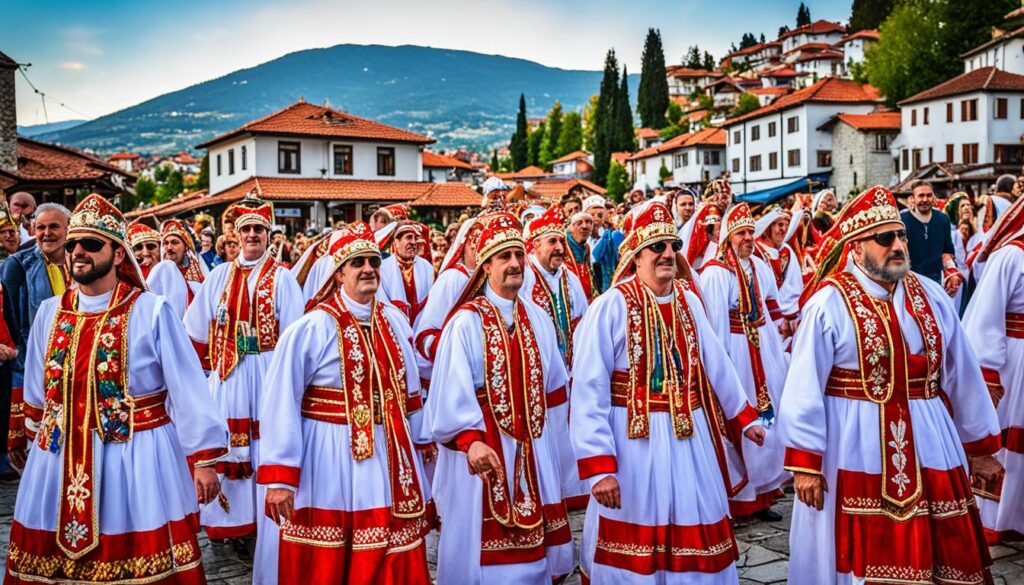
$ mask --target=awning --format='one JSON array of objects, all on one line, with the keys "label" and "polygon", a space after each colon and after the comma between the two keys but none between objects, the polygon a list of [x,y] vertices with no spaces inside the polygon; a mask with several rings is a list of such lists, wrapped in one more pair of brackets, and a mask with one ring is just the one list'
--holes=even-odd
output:
[{"label": "awning", "polygon": [[735,196],[735,200],[750,202],[748,203],[768,204],[772,203],[789,195],[799,192],[813,192],[827,183],[831,171],[823,173],[813,174],[778,187],[757,191]]}]

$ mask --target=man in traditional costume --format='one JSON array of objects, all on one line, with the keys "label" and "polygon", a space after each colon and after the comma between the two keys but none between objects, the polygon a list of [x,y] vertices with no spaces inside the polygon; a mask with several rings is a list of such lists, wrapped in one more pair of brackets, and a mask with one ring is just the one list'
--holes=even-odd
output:
[{"label": "man in traditional costume", "polygon": [[986,264],[985,273],[977,287],[963,319],[966,335],[976,352],[996,408],[1003,440],[1002,450],[996,455],[1006,470],[1001,483],[975,486],[980,515],[989,543],[1024,539],[1024,365],[1024,246],[1024,200],[1018,200],[999,219],[979,256]]},{"label": "man in traditional costume", "polygon": [[160,262],[160,251],[161,237],[160,232],[139,221],[128,224],[128,242],[144,278],[148,277],[154,266]]},{"label": "man in traditional costume", "polygon": [[301,291],[289,270],[272,259],[267,250],[274,207],[268,202],[247,198],[229,208],[242,243],[241,253],[233,262],[221,264],[210,273],[184,317],[185,327],[205,367],[211,371],[208,386],[230,431],[230,454],[217,464],[226,501],[203,506],[201,520],[211,539],[237,539],[253,535],[264,518],[262,500],[257,494],[253,473],[258,464],[260,397],[278,390],[277,383],[268,383],[265,374],[281,332],[302,315],[304,307]]},{"label": "man in traditional costume", "polygon": [[743,202],[730,208],[726,214],[720,234],[718,258],[704,265],[700,277],[700,284],[708,316],[743,384],[748,400],[755,405],[767,434],[762,446],[744,441],[743,451],[750,483],[730,501],[731,515],[735,517],[753,516],[761,520],[778,521],[783,517],[770,509],[776,499],[782,495],[780,487],[788,475],[782,468],[783,451],[773,425],[787,371],[787,363],[782,340],[773,319],[773,311],[778,312],[776,279],[769,266],[753,254],[755,224],[747,204]]},{"label": "man in traditional costume", "polygon": [[175,219],[168,219],[161,226],[162,247],[164,260],[154,266],[147,277],[148,288],[153,292],[167,297],[177,314],[182,318],[193,301],[206,277],[205,264],[196,256],[194,242],[189,230],[182,221]]},{"label": "man in traditional costume", "polygon": [[32,442],[15,507],[4,583],[119,583],[205,583],[198,541],[197,499],[202,503],[217,498],[218,484],[212,463],[227,452],[226,429],[205,386],[201,366],[191,351],[187,335],[165,299],[144,291],[144,283],[128,244],[125,219],[104,197],[92,194],[77,205],[69,225],[66,248],[76,288],[43,302],[34,321],[26,357],[25,429]]},{"label": "man in traditional costume", "polygon": [[367,223],[358,222],[337,230],[339,236],[330,253],[338,269],[315,298],[316,307],[292,325],[281,337],[267,373],[275,388],[265,394],[261,407],[263,427],[258,482],[267,486],[267,510],[281,529],[260,532],[257,563],[265,568],[253,581],[259,585],[300,583],[314,575],[317,583],[375,584],[431,584],[423,538],[434,524],[433,504],[416,446],[431,442],[422,419],[422,400],[408,320],[399,309],[374,297],[380,282],[380,253]]},{"label": "man in traditional costume", "polygon": [[453,316],[444,328],[437,355],[434,384],[426,406],[434,440],[441,445],[433,487],[443,525],[438,550],[438,583],[483,584],[498,583],[547,584],[572,572],[576,566],[571,533],[562,494],[562,480],[555,434],[548,432],[547,404],[564,394],[568,376],[549,317],[539,307],[518,297],[525,267],[524,244],[518,219],[507,213],[489,214],[477,246],[477,266]]},{"label": "man in traditional costume", "polygon": [[707,201],[701,203],[692,217],[683,227],[680,236],[682,243],[682,252],[685,258],[694,271],[698,271],[708,262],[712,260],[717,256],[718,248],[718,236],[720,232],[722,215],[716,203]]},{"label": "man in traditional costume", "polygon": [[833,251],[825,254],[812,285],[818,287],[804,306],[793,346],[793,359],[780,406],[778,426],[786,449],[785,467],[794,473],[795,503],[790,536],[789,582],[794,585],[860,582],[877,583],[991,583],[990,561],[968,475],[979,481],[996,481],[1003,471],[993,455],[1000,447],[999,426],[977,359],[942,286],[910,272],[904,229],[893,195],[880,185],[859,195],[835,220],[840,235]]},{"label": "man in traditional costume", "polygon": [[602,293],[610,287],[613,276],[618,263],[618,249],[623,240],[622,232],[614,228],[609,220],[606,200],[600,195],[595,194],[585,199],[582,204],[583,212],[591,215],[594,223],[589,240],[589,246],[591,251],[590,258],[593,264],[593,277],[596,287],[596,294]]},{"label": "man in traditional costume", "polygon": [[770,267],[778,290],[778,310],[772,317],[784,340],[791,336],[799,314],[799,299],[804,289],[804,284],[799,259],[795,251],[786,240],[789,230],[792,214],[788,211],[777,207],[770,210],[757,220],[754,233],[755,243],[754,254]]},{"label": "man in traditional costume", "polygon": [[565,257],[566,268],[577,276],[589,301],[594,299],[601,293],[595,278],[595,270],[592,263],[590,243],[591,235],[594,229],[594,218],[588,213],[580,211],[569,217],[568,226],[566,230],[566,243],[568,247],[568,252]]},{"label": "man in traditional costume", "polygon": [[381,283],[379,294],[401,310],[406,316],[409,323],[414,323],[423,307],[434,280],[434,269],[431,262],[418,255],[418,241],[420,233],[420,223],[404,220],[397,223],[383,240],[377,240],[381,250],[389,250],[392,254],[383,260],[380,271]]},{"label": "man in traditional costume", "polygon": [[[552,206],[530,223],[525,235],[529,252],[519,294],[522,299],[531,301],[544,310],[553,324],[559,350],[567,367],[571,367],[573,351],[573,335],[577,325],[589,305],[589,301],[578,278],[563,265],[567,250],[564,227],[565,219],[561,206]],[[568,414],[568,392],[562,395],[548,398],[548,432],[553,433],[561,464],[564,498],[570,510],[583,510],[589,499],[589,486],[578,477],[575,457],[569,439]]]},{"label": "man in traditional costume", "polygon": [[758,443],[764,436],[753,410],[706,317],[699,298],[676,280],[679,242],[671,214],[663,204],[653,201],[635,216],[622,247],[622,280],[591,305],[576,331],[570,413],[571,438],[577,459],[579,476],[590,483],[592,496],[584,524],[581,558],[585,583],[737,583],[735,562],[739,554],[728,516],[728,498],[747,482],[738,466],[730,472],[730,463],[739,460],[729,453],[743,435]]}]

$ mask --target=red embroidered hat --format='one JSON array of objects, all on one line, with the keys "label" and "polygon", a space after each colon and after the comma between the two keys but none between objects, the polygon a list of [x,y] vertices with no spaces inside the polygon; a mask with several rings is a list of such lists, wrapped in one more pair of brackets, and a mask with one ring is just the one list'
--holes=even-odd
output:
[{"label": "red embroidered hat", "polygon": [[273,223],[274,217],[274,210],[271,202],[248,197],[231,206],[235,220],[235,229],[237,230],[246,225],[260,225],[269,231]]},{"label": "red embroidered hat", "polygon": [[485,279],[484,264],[493,257],[502,251],[511,248],[517,248],[525,252],[525,243],[523,239],[521,223],[515,215],[507,212],[493,212],[478,218],[478,222],[484,224],[476,245],[477,265],[467,284],[452,310],[452,314],[456,311],[465,303],[478,295]]},{"label": "red embroidered hat", "polygon": [[616,273],[623,272],[631,266],[633,260],[642,249],[655,243],[663,241],[679,241],[678,233],[674,223],[674,219],[666,206],[658,201],[651,201],[642,207],[640,211],[630,215],[632,219],[628,226],[628,232],[619,248],[620,258]]},{"label": "red embroidered hat", "polygon": [[111,240],[126,251],[124,260],[118,267],[118,276],[130,284],[142,289],[146,288],[140,269],[127,241],[127,223],[122,213],[105,198],[97,194],[91,194],[80,202],[73,211],[70,219],[67,236],[68,243],[78,239],[93,237],[98,235]]},{"label": "red embroidered hat", "polygon": [[889,190],[881,186],[875,186],[861,194],[844,207],[840,213],[836,222],[839,226],[839,236],[844,243],[852,240],[867,231],[879,225],[890,223],[904,225],[894,196]]},{"label": "red embroidered hat", "polygon": [[734,233],[740,230],[746,229],[755,230],[757,226],[755,221],[752,216],[749,206],[746,202],[741,202],[728,210],[725,215],[724,224],[719,234],[719,243],[722,244]]},{"label": "red embroidered hat", "polygon": [[978,257],[979,261],[986,261],[990,255],[1005,245],[1021,237],[1024,231],[1024,197],[1016,201],[1004,212],[998,218],[996,222],[990,230],[991,234],[987,239]]},{"label": "red embroidered hat", "polygon": [[727,194],[732,198],[732,192],[730,183],[725,179],[717,179],[710,182],[705,189],[703,199],[705,201],[714,200],[723,194]]},{"label": "red embroidered hat", "polygon": [[358,221],[345,226],[335,231],[332,238],[329,253],[334,259],[338,267],[353,257],[364,255],[373,255],[380,256],[380,250],[373,237],[373,232],[366,222]]},{"label": "red embroidered hat", "polygon": [[176,219],[167,219],[161,226],[161,241],[165,239],[169,236],[177,236],[185,243],[188,250],[194,253],[195,251],[194,241],[191,234],[191,230],[180,220]]},{"label": "red embroidered hat", "polygon": [[154,242],[158,244],[161,242],[161,236],[159,232],[147,225],[138,221],[135,221],[128,225],[127,234],[128,240],[128,244],[133,248],[139,244],[146,242]]},{"label": "red embroidered hat", "polygon": [[442,261],[440,272],[454,267],[462,261],[464,251],[467,245],[472,245],[474,250],[479,235],[482,231],[484,223],[482,216],[480,217],[466,219],[462,224]]},{"label": "red embroidered hat", "polygon": [[689,230],[689,238],[684,238],[684,242],[688,242],[685,252],[686,260],[691,265],[704,254],[710,243],[710,237],[707,232],[706,227],[721,222],[721,213],[717,206],[710,202],[703,202],[698,205],[694,215],[684,227],[684,234]]},{"label": "red embroidered hat", "polygon": [[554,233],[564,235],[565,225],[565,215],[560,205],[553,205],[531,221],[528,225],[525,237],[527,240],[531,240]]}]

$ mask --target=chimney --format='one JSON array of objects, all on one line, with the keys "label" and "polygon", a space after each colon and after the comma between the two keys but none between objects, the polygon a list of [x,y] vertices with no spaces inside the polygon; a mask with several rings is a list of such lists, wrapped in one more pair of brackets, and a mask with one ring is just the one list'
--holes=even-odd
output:
[{"label": "chimney", "polygon": [[15,90],[15,74],[18,69],[18,64],[0,51],[0,169],[12,173],[17,171],[17,124]]}]

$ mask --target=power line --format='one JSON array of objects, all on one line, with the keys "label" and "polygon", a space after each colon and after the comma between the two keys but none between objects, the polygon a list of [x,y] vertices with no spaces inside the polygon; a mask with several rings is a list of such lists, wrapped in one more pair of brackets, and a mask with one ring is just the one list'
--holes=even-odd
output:
[{"label": "power line", "polygon": [[42,91],[30,80],[26,73],[26,69],[30,64],[25,65],[19,64],[18,68],[24,79],[33,90],[35,94],[39,95],[41,99],[45,118],[47,123],[49,123],[46,101],[47,98],[58,104],[61,107],[85,118],[91,119],[91,116],[69,106],[65,103],[57,98]]}]

